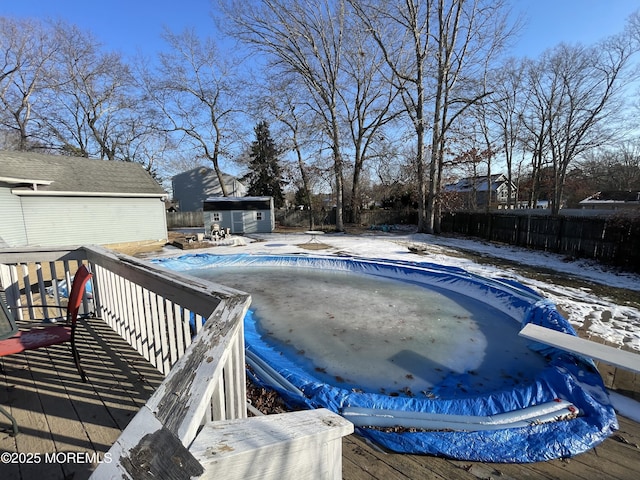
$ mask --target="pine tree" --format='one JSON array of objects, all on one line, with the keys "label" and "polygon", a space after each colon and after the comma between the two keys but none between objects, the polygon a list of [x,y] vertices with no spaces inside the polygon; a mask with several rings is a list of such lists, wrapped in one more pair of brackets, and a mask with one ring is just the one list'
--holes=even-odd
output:
[{"label": "pine tree", "polygon": [[276,146],[270,134],[268,123],[265,121],[260,121],[254,129],[256,135],[256,139],[251,145],[249,166],[250,172],[242,179],[249,182],[247,194],[251,196],[272,196],[274,201],[274,206],[277,208],[283,207],[284,201],[283,186],[285,183],[282,177],[282,172],[279,162],[280,151]]}]

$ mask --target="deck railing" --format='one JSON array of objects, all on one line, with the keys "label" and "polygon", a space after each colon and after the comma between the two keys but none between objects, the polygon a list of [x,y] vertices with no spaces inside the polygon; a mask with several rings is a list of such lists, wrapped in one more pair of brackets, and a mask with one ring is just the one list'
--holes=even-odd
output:
[{"label": "deck railing", "polygon": [[218,390],[212,393],[211,420],[246,418],[246,401],[243,329],[242,319],[249,304],[249,296],[242,292],[166,270],[149,263],[99,247],[86,247],[77,249],[36,249],[9,251],[4,249],[0,255],[0,290],[4,290],[8,306],[16,318],[23,320],[55,319],[61,313],[51,305],[66,303],[65,294],[80,263],[88,263],[94,275],[89,292],[84,299],[82,311],[102,319],[127,342],[162,373],[167,375],[192,342],[193,335],[203,329],[203,317],[208,319],[223,301],[226,308],[230,300],[234,298],[233,318],[224,318],[230,327],[225,335],[226,348],[218,362],[222,370],[218,383]]},{"label": "deck railing", "polygon": [[[341,437],[354,431],[350,423],[326,410],[287,414],[288,421],[272,415],[258,423],[247,420],[243,320],[251,299],[247,294],[224,286],[163,269],[150,263],[98,247],[5,250],[0,250],[0,290],[16,318],[27,320],[56,317],[59,311],[51,305],[64,303],[66,291],[79,264],[88,263],[93,274],[90,292],[85,295],[82,311],[102,319],[167,378],[131,422],[110,450],[111,463],[101,463],[94,474],[95,478],[136,478],[154,475],[167,478],[194,478],[223,470],[227,478],[245,478],[250,473],[263,478],[281,478],[284,472],[295,472],[315,478],[341,478]],[[250,430],[254,433],[237,437],[250,442],[243,446],[237,444],[231,449],[226,448],[230,433]],[[253,451],[269,452],[263,464],[255,464]],[[218,452],[211,446],[224,434],[223,448]],[[235,465],[235,477],[225,470],[229,464]],[[239,463],[248,469],[237,468]]]}]

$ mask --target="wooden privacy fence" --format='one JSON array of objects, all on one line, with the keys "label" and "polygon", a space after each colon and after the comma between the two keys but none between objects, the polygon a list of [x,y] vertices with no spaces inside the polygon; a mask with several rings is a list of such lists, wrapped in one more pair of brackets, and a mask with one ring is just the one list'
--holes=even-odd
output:
[{"label": "wooden privacy fence", "polygon": [[204,227],[203,211],[199,211],[197,212],[167,212],[166,216],[167,220],[167,229],[193,227]]},{"label": "wooden privacy fence", "polygon": [[442,215],[441,228],[443,233],[456,233],[519,246],[564,254],[578,258],[588,258],[618,266],[630,271],[640,272],[640,220],[631,218],[612,217],[583,217],[467,212],[453,212]]}]

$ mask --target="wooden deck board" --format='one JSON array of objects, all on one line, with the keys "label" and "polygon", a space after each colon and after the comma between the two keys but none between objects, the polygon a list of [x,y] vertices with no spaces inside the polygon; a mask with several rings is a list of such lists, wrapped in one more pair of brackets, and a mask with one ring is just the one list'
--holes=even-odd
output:
[{"label": "wooden deck board", "polygon": [[[87,384],[81,382],[66,345],[0,358],[0,403],[15,414],[22,430],[16,438],[9,436],[9,422],[0,416],[0,451],[31,453],[58,452],[105,452],[164,377],[99,320],[93,319],[82,323],[78,341],[83,365],[90,380]],[[505,464],[458,461],[421,455],[405,455],[384,452],[354,434],[343,439],[343,478],[347,480],[455,479],[556,479],[593,480],[609,478],[621,480],[635,479],[640,468],[640,424],[619,416],[620,430],[596,448],[570,459],[530,464]],[[58,464],[34,465],[16,464],[0,465],[0,478],[57,479],[72,475],[75,480],[89,477],[93,464]],[[629,377],[622,377],[623,385],[629,385]]]},{"label": "wooden deck board", "polygon": [[343,438],[343,478],[347,480],[391,479],[438,479],[445,478],[476,479],[499,478],[503,480],[533,479],[538,480],[593,480],[602,479],[635,480],[640,466],[640,447],[637,441],[640,434],[640,424],[623,417],[619,417],[620,428],[618,432],[595,448],[572,458],[525,464],[486,463],[450,460],[420,455],[407,455],[383,452],[373,448],[363,440],[354,435]]},{"label": "wooden deck board", "polygon": [[0,464],[0,477],[32,479],[88,478],[95,465],[90,460],[103,457],[118,436],[163,379],[162,375],[143,359],[97,318],[81,322],[77,340],[82,362],[90,381],[82,383],[71,356],[69,345],[59,345],[2,358],[3,375],[0,387],[0,401],[17,419],[21,433],[15,438],[9,435],[9,422],[0,417],[0,451],[42,454],[62,453],[61,460],[68,453],[84,455],[80,461],[68,462],[42,462],[34,464],[21,463],[8,465]]}]

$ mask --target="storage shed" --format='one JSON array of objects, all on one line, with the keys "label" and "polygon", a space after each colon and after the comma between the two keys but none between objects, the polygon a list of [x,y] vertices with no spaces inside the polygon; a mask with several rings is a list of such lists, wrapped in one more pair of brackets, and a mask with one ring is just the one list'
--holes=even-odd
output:
[{"label": "storage shed", "polygon": [[164,200],[167,196],[163,189],[139,163],[101,160],[22,152],[0,151],[0,246],[9,247],[34,246],[63,246],[85,244],[116,245],[167,242],[166,214]]},{"label": "storage shed", "polygon": [[232,234],[267,233],[272,232],[275,227],[275,219],[273,198],[269,196],[262,197],[210,197],[203,202],[204,228],[210,231],[212,224],[217,224],[223,229],[229,228]]}]

